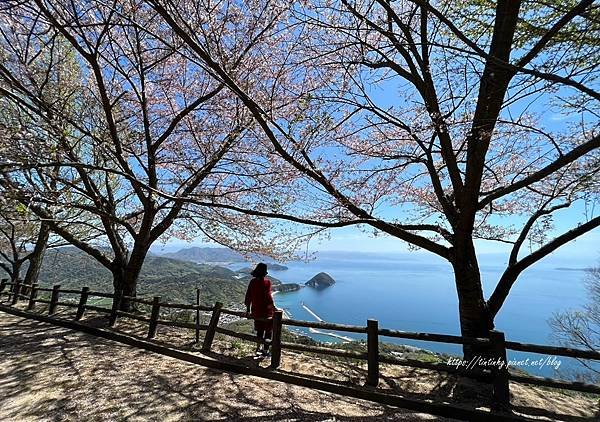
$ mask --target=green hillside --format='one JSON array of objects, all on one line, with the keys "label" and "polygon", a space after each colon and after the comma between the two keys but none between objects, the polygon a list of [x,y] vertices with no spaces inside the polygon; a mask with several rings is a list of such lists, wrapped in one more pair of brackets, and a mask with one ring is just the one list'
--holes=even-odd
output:
[{"label": "green hillside", "polygon": [[[211,304],[218,300],[226,304],[242,303],[245,294],[248,278],[226,268],[151,255],[146,258],[138,286],[138,296],[149,296],[160,295],[164,301],[190,303],[195,302],[196,294],[196,288],[200,288],[202,304]],[[60,248],[47,251],[39,278],[39,284],[43,286],[51,286],[59,283],[63,288],[80,288],[87,285],[93,290],[112,291],[112,276],[109,271],[88,255],[74,248]]]},{"label": "green hillside", "polygon": [[243,255],[230,249],[221,247],[191,247],[182,249],[176,252],[162,254],[166,257],[187,261],[203,263],[215,263],[238,262],[243,262],[246,260]]}]

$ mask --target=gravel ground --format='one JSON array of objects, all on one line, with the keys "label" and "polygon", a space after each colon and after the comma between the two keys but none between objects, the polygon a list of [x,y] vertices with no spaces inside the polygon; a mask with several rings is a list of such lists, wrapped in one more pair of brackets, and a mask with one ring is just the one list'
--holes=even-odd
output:
[{"label": "gravel ground", "polygon": [[[155,354],[118,343],[32,320],[24,319],[0,312],[0,421],[140,420],[315,421],[373,421],[398,420],[417,421],[446,419],[255,377],[218,371]],[[489,385],[437,372],[394,365],[381,365],[381,390],[391,390],[415,399],[459,403],[474,408],[482,408],[490,394]],[[559,391],[511,383],[511,402],[516,413],[541,420],[600,421],[599,398],[575,393],[564,394]],[[365,366],[351,361],[327,359],[302,353],[284,352],[280,371],[356,386],[363,384],[366,373]],[[250,357],[252,344],[218,337],[213,348],[222,359],[244,364],[266,366],[268,362],[257,362]],[[179,329],[160,326],[157,341],[190,351],[190,333]],[[115,330],[144,337],[147,328],[131,320],[120,319]],[[89,324],[105,324],[91,313],[86,319]]]},{"label": "gravel ground", "polygon": [[258,421],[278,420],[291,421],[321,421],[442,420],[433,416],[416,413],[255,377],[220,372],[51,325],[0,313],[0,421],[143,420],[203,420]]}]

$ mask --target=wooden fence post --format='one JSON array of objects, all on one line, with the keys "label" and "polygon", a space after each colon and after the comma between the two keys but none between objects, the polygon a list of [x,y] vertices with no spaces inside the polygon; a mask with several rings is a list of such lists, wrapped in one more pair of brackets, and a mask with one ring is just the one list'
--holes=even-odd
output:
[{"label": "wooden fence post", "polygon": [[20,299],[21,287],[22,280],[17,278],[16,283],[14,286],[13,295],[11,303],[11,305],[15,305],[18,301]]},{"label": "wooden fence post", "polygon": [[368,319],[367,322],[367,354],[368,364],[367,385],[375,387],[379,384],[379,357],[378,320]]},{"label": "wooden fence post", "polygon": [[56,309],[59,296],[59,290],[61,286],[62,285],[54,285],[52,291],[51,298],[49,306],[49,315],[50,315],[54,314]]},{"label": "wooden fence post", "polygon": [[492,408],[498,410],[505,409],[510,406],[509,374],[505,339],[504,333],[496,330],[490,330],[489,335],[493,357],[499,361],[499,365],[494,365],[493,374],[494,374],[493,383],[493,387]]},{"label": "wooden fence post", "polygon": [[271,368],[278,368],[280,364],[281,360],[281,343],[282,321],[283,312],[280,310],[275,310],[273,318],[273,330],[271,344]]},{"label": "wooden fence post", "polygon": [[203,352],[210,352],[214,338],[219,320],[221,311],[223,304],[220,302],[216,302],[213,309],[213,313],[212,313],[208,328],[205,335],[203,344],[202,349]]},{"label": "wooden fence post", "polygon": [[37,296],[38,289],[38,285],[37,283],[33,283],[31,288],[28,306],[27,309],[29,310],[33,310],[35,305],[35,300]]},{"label": "wooden fence post", "polygon": [[200,308],[199,310],[200,302],[200,290],[198,287],[196,290],[196,304],[198,307],[196,310],[195,331],[195,343],[199,345],[200,333]]},{"label": "wooden fence post", "polygon": [[11,303],[12,301],[15,286],[11,278],[11,283],[9,287],[8,293],[7,302]]},{"label": "wooden fence post", "polygon": [[0,292],[1,294],[4,290],[8,281],[8,279],[6,278],[0,280]]},{"label": "wooden fence post", "polygon": [[161,297],[156,295],[153,299],[151,314],[151,316],[149,324],[149,328],[147,338],[154,338],[156,334],[158,324],[158,320],[160,312],[160,301]]},{"label": "wooden fence post", "polygon": [[[26,296],[30,294],[30,291],[34,283],[33,281],[31,285],[26,284],[22,279],[22,283],[21,294],[25,296]],[[34,282],[37,283],[37,282],[38,281]]]},{"label": "wooden fence post", "polygon": [[89,294],[89,287],[85,286],[86,287],[82,287],[80,299],[77,309],[76,315],[75,318],[76,320],[80,320],[83,316],[85,312],[87,302]]},{"label": "wooden fence post", "polygon": [[121,300],[123,294],[122,291],[118,291],[114,293],[113,297],[113,301],[110,315],[109,320],[109,326],[112,327],[115,325],[117,318],[117,314],[120,308]]}]

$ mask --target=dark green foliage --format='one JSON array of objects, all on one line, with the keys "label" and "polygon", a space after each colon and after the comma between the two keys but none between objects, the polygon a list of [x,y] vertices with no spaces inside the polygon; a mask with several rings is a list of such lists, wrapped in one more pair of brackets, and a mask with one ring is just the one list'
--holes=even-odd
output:
[{"label": "dark green foliage", "polygon": [[242,262],[246,259],[239,253],[227,248],[201,247],[191,247],[189,248],[182,249],[176,252],[163,254],[166,257],[181,260],[202,263],[208,263],[213,262],[217,263],[232,262]]},{"label": "dark green foliage", "polygon": [[307,286],[313,287],[318,289],[322,289],[330,286],[335,284],[335,280],[327,273],[321,272],[313,277],[308,281],[304,284]]},{"label": "dark green foliage", "polygon": [[[183,261],[151,255],[147,257],[138,284],[137,296],[150,296],[159,295],[166,301],[180,303],[195,303],[195,288],[201,288],[201,303],[211,305],[216,301],[220,301],[226,304],[239,303],[243,302],[248,281],[247,277],[239,278],[239,274],[226,268],[216,266]],[[39,284],[46,287],[58,284],[67,289],[87,286],[94,290],[111,292],[113,288],[111,273],[94,259],[74,248],[58,248],[47,252],[40,273]]]}]

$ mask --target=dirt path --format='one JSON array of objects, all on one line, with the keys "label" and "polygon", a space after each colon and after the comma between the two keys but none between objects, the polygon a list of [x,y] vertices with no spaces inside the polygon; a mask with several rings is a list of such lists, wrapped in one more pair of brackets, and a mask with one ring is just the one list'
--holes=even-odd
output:
[{"label": "dirt path", "polygon": [[0,313],[0,421],[130,420],[207,420],[252,421],[282,420],[287,421],[317,421],[448,420],[432,416],[382,406],[372,403],[259,378],[216,371],[51,325]]}]

